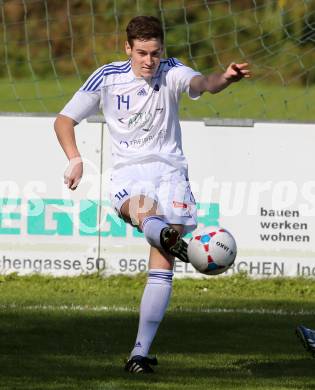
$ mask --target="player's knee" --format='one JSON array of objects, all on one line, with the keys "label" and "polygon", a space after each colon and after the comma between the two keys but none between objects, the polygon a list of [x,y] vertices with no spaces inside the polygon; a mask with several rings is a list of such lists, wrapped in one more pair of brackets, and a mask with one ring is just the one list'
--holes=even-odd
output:
[{"label": "player's knee", "polygon": [[126,201],[122,206],[120,210],[121,215],[125,221],[130,223],[134,226],[141,227],[143,220],[148,217],[152,215],[156,215],[157,211],[157,205],[156,201],[143,195],[139,195],[131,198]]},{"label": "player's knee", "polygon": [[157,214],[157,205],[156,201],[150,198],[143,196],[139,199],[139,200],[137,204],[131,205],[131,210],[133,210],[132,214],[137,221],[139,226],[141,226],[144,220],[148,217]]}]

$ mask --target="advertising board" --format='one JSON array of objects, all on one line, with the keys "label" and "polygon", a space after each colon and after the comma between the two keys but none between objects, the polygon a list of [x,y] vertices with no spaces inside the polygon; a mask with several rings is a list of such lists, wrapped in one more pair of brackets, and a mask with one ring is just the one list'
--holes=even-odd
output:
[{"label": "advertising board", "polygon": [[[53,128],[54,117],[0,116],[0,127],[3,140],[0,145],[0,162],[2,167],[0,181],[0,272],[5,273],[15,272],[22,274],[35,272],[56,275],[77,275],[83,273],[100,272],[105,275],[118,274],[132,274],[147,271],[148,246],[142,234],[118,218],[108,199],[108,185],[110,177],[110,143],[106,124],[83,121],[76,129],[77,143],[84,160],[84,178],[76,191],[69,191],[63,183],[63,173],[67,165],[67,161],[57,141]],[[232,232],[237,242],[238,255],[234,265],[226,274],[245,272],[254,277],[295,276],[315,276],[315,244],[313,239],[315,231],[315,180],[313,176],[315,135],[313,124],[260,122],[246,121],[242,123],[223,121],[206,123],[202,121],[182,121],[182,127],[184,151],[189,163],[189,175],[198,210],[198,227],[220,225]],[[174,274],[178,277],[202,277],[189,265],[177,261]]]}]

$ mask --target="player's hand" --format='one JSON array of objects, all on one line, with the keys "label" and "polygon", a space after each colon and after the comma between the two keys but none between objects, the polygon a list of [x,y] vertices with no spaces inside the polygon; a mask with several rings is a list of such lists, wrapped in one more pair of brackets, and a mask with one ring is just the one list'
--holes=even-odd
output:
[{"label": "player's hand", "polygon": [[69,164],[64,174],[64,182],[67,186],[69,189],[74,190],[76,189],[82,177],[83,173],[83,163],[81,157],[76,157],[69,160]]},{"label": "player's hand", "polygon": [[247,63],[238,64],[234,63],[231,63],[226,70],[223,75],[226,80],[230,82],[235,82],[240,80],[243,78],[247,78],[251,77],[251,73],[249,69],[248,70],[249,64]]}]

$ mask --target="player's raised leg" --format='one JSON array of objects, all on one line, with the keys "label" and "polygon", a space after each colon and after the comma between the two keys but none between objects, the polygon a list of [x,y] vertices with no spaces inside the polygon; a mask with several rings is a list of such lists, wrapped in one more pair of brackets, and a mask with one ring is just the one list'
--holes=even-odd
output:
[{"label": "player's raised leg", "polygon": [[134,225],[139,227],[143,232],[149,244],[166,254],[173,256],[184,262],[189,262],[187,254],[187,244],[181,237],[181,232],[171,226],[164,221],[163,216],[157,215],[157,205],[155,201],[145,196],[141,195],[142,196],[136,196],[129,199],[122,205],[120,212],[124,219]]}]

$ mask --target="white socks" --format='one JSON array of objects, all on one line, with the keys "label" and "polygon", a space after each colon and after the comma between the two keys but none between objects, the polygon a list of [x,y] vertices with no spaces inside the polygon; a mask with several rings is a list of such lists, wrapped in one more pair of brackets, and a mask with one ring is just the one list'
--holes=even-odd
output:
[{"label": "white socks", "polygon": [[143,294],[140,309],[140,315],[138,332],[134,348],[131,353],[131,357],[138,355],[143,356],[147,356],[152,342],[154,338],[160,323],[163,318],[170,299],[172,288],[172,281],[173,273],[171,270],[157,269],[151,269],[149,272],[147,283]]},{"label": "white socks", "polygon": [[[134,348],[131,353],[130,357],[138,355],[146,357],[148,354],[150,347],[155,336],[160,323],[163,318],[171,296],[173,271],[162,269],[151,269],[149,272],[146,286],[143,293],[140,308],[140,314],[138,332]],[[163,228],[170,226],[163,221],[163,219],[157,216],[149,216],[143,220],[141,228],[149,244],[154,247],[161,248],[160,239],[160,235]]]},{"label": "white socks", "polygon": [[150,245],[157,248],[161,248],[160,240],[160,236],[161,232],[165,227],[169,227],[169,225],[165,223],[163,219],[157,216],[149,216],[144,219],[142,223],[141,228],[147,240]]}]

